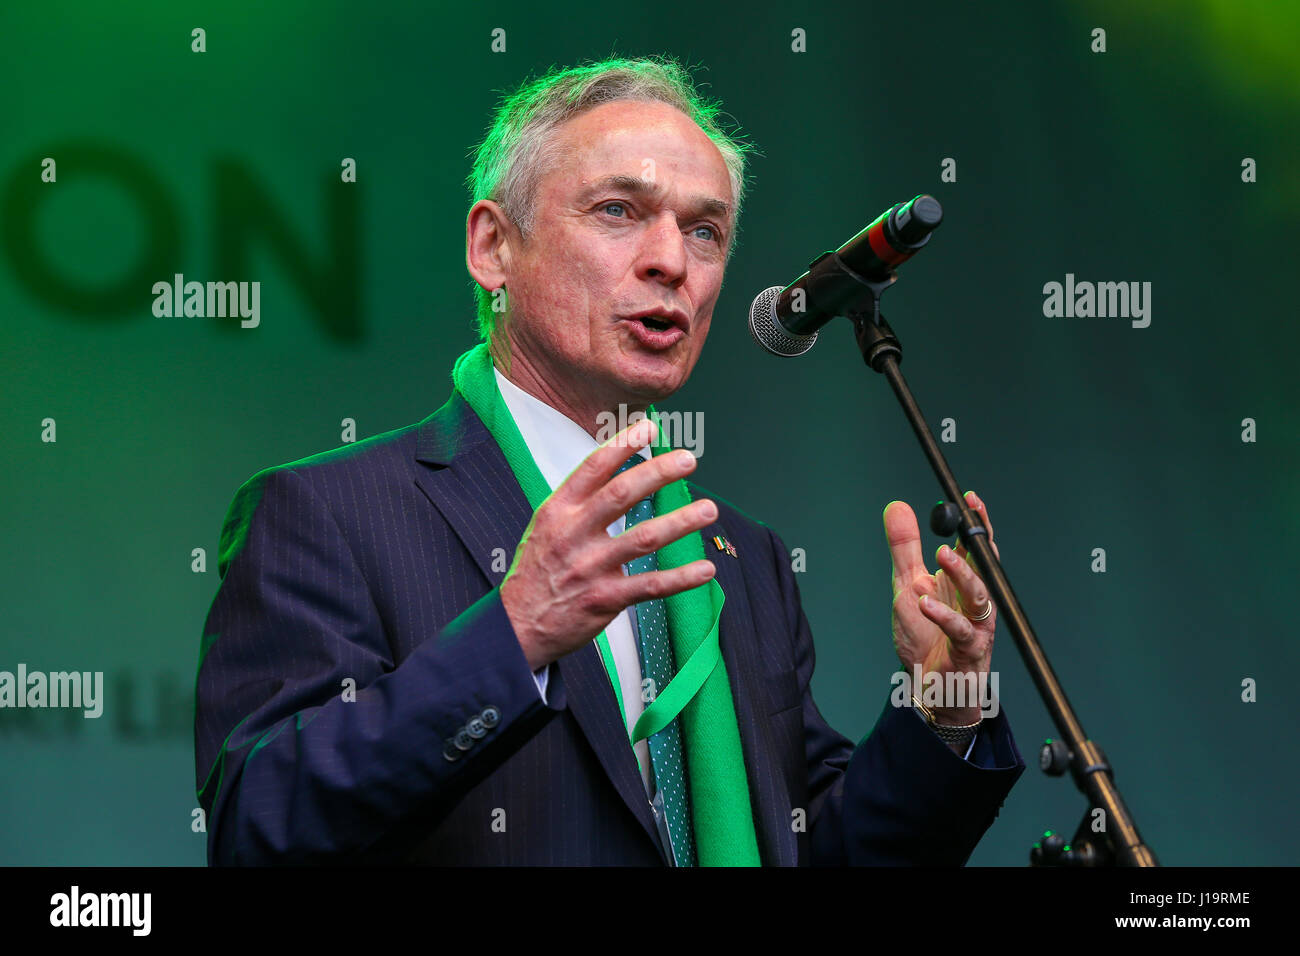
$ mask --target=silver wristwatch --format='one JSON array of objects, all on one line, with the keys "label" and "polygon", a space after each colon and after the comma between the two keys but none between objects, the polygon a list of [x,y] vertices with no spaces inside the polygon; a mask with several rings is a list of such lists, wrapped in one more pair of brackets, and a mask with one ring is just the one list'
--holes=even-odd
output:
[{"label": "silver wristwatch", "polygon": [[927,724],[945,744],[968,744],[977,732],[982,722],[982,718],[972,724],[966,725],[946,725],[937,723],[933,711],[914,695],[912,697],[913,707],[918,710]]}]

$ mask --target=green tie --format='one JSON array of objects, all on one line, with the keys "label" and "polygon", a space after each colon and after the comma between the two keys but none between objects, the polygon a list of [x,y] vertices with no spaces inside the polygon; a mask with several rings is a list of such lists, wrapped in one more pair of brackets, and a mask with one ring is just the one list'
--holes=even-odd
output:
[{"label": "green tie", "polygon": [[[669,851],[678,866],[696,866],[696,855],[690,820],[689,798],[679,720],[675,718],[647,739],[657,793],[655,812],[664,814],[671,844]],[[636,605],[642,677],[650,680],[648,703],[669,684],[675,673],[664,600],[655,598]],[[626,530],[654,516],[652,497],[647,497],[636,503],[626,516]],[[652,552],[626,563],[628,574],[658,570],[656,553]],[[639,453],[631,456],[619,469],[620,473],[646,460]]]}]

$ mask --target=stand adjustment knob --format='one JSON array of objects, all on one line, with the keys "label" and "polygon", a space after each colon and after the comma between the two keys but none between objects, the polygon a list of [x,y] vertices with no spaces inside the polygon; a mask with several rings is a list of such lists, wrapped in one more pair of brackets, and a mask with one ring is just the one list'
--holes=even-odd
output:
[{"label": "stand adjustment knob", "polygon": [[1041,747],[1039,757],[1040,770],[1051,776],[1061,776],[1070,768],[1071,754],[1066,744],[1062,740],[1048,738]]},{"label": "stand adjustment knob", "polygon": [[1033,844],[1030,856],[1031,865],[1038,866],[1051,866],[1060,865],[1062,855],[1068,846],[1065,839],[1061,834],[1049,830],[1044,832],[1043,836]]}]

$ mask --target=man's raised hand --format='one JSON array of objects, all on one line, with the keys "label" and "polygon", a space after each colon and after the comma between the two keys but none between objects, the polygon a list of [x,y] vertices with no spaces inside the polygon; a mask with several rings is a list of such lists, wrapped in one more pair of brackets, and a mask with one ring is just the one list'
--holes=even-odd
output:
[{"label": "man's raised hand", "polygon": [[655,440],[655,422],[645,417],[632,424],[591,453],[535,511],[500,588],[501,599],[530,667],[535,670],[577,649],[597,636],[626,607],[700,586],[714,576],[715,568],[707,558],[677,568],[625,575],[622,565],[709,525],[718,517],[716,504],[703,499],[641,523],[611,539],[607,527],[656,490],[690,473],[697,463],[693,453],[683,450],[652,457],[617,475],[618,469],[631,455]]},{"label": "man's raised hand", "polygon": [[[918,664],[925,674],[936,673],[945,679],[948,673],[988,674],[998,611],[965,546],[941,546],[936,556],[940,567],[933,575],[927,570],[921,548],[921,538],[915,514],[905,502],[895,500],[886,507],[883,517],[892,561],[892,626],[895,648],[901,664],[909,674]],[[962,705],[934,707],[939,723],[966,725],[981,719],[979,703],[967,701]],[[995,555],[1000,558],[987,508],[974,492],[967,492],[967,503],[980,517]],[[920,697],[920,687],[913,690]]]}]

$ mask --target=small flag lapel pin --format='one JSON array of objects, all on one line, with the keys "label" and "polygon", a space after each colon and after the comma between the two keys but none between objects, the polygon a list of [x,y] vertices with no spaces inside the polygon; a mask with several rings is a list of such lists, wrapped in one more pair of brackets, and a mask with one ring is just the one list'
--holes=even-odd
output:
[{"label": "small flag lapel pin", "polygon": [[712,540],[719,551],[724,551],[733,558],[738,557],[737,551],[730,541],[724,537],[718,536],[713,536]]}]

